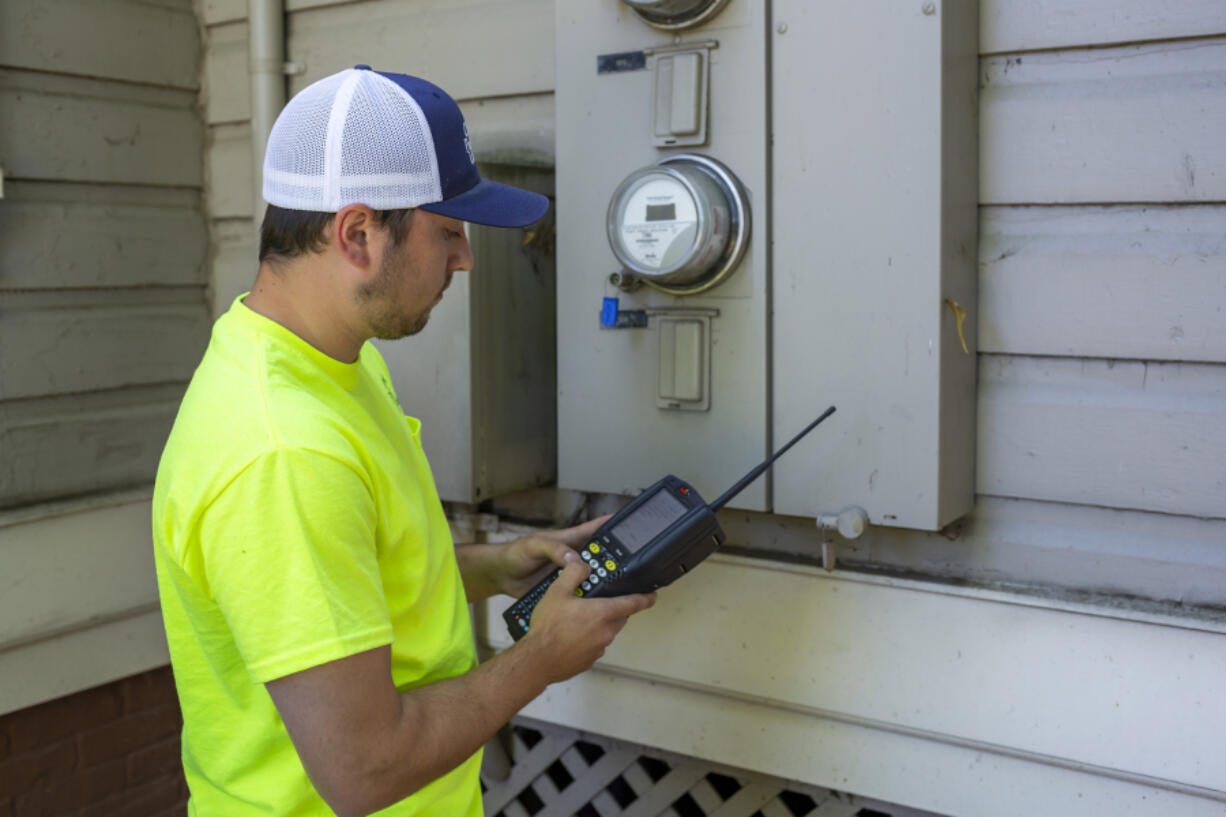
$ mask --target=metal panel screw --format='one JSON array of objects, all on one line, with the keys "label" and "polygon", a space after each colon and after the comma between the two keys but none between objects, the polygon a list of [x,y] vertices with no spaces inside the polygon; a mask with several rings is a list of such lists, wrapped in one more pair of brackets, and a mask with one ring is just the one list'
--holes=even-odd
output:
[{"label": "metal panel screw", "polygon": [[777,32],[781,35],[786,33],[788,29],[787,22],[780,22],[777,27]]},{"label": "metal panel screw", "polygon": [[928,2],[923,5],[922,10],[923,14],[928,15],[933,15],[936,10],[935,3],[931,2]]}]

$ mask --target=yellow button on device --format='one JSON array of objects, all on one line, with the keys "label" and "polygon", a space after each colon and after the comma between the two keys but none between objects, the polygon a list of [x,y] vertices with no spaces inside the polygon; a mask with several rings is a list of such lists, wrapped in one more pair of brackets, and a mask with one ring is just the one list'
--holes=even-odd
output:
[{"label": "yellow button on device", "polygon": [[600,546],[596,542],[591,542],[588,547],[593,554],[597,554],[601,552]]},{"label": "yellow button on device", "polygon": [[576,588],[574,592],[575,597],[576,596],[580,597],[584,596],[582,588]]},{"label": "yellow button on device", "polygon": [[617,564],[612,560],[607,560],[605,563],[605,568],[610,571],[616,570]]}]

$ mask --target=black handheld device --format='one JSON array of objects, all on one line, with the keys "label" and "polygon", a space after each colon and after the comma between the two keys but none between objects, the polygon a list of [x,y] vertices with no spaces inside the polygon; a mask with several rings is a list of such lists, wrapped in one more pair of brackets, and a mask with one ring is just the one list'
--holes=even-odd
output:
[{"label": "black handheld device", "polygon": [[[778,458],[836,410],[831,406],[783,447],[753,469],[716,500],[708,505],[691,485],[670,474],[656,482],[600,526],[578,554],[592,568],[589,576],[575,594],[584,597],[614,596],[650,592],[670,584],[706,558],[725,542],[726,537],[714,514],[758,477]],[[561,569],[552,572],[506,610],[503,616],[514,639],[519,641],[529,630],[532,611],[559,574]]]}]

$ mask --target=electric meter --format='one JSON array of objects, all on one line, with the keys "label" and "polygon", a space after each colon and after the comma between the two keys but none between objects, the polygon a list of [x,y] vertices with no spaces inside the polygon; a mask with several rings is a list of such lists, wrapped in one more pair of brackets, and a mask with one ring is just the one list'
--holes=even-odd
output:
[{"label": "electric meter", "polygon": [[715,16],[728,4],[729,0],[623,0],[644,22],[658,29],[672,31],[685,29],[703,24]]},{"label": "electric meter", "polygon": [[696,294],[719,284],[735,270],[747,247],[749,235],[749,213],[744,189],[730,170],[716,160],[697,154],[676,154],[631,173],[614,192],[607,214],[607,234],[613,253],[631,275],[658,289],[676,295]]}]

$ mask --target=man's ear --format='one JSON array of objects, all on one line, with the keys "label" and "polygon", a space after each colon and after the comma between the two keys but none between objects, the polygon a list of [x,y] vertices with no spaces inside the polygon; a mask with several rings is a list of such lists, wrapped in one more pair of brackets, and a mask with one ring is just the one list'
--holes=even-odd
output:
[{"label": "man's ear", "polygon": [[360,269],[369,269],[372,265],[375,252],[374,244],[377,240],[378,220],[373,210],[364,204],[350,204],[337,212],[332,227],[333,244],[341,255],[347,259],[351,265]]}]

